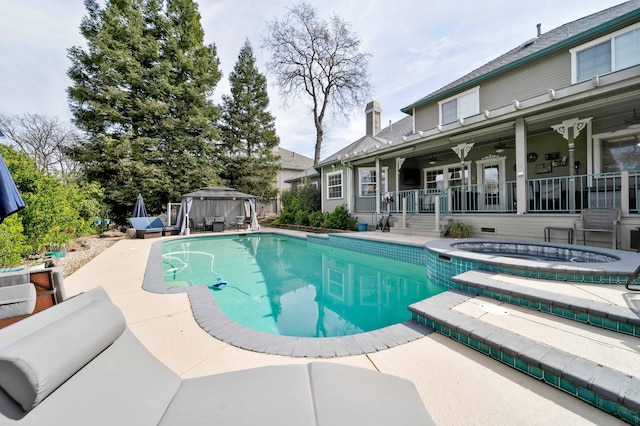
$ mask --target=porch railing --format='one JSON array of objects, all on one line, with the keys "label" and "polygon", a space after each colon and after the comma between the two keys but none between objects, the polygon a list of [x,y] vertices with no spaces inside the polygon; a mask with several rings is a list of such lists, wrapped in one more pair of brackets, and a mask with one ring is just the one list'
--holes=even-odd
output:
[{"label": "porch railing", "polygon": [[[640,171],[546,178],[535,178],[527,181],[525,205],[528,213],[571,213],[578,212],[584,208],[615,208],[627,211],[631,214],[640,214]],[[506,182],[449,187],[442,190],[434,189],[407,190],[388,193],[389,197],[382,196],[380,204],[381,212],[402,213],[402,199],[407,199],[407,213],[411,215],[417,213],[431,213],[435,211],[435,198],[440,197],[440,210],[441,216],[451,213],[481,213],[488,212],[511,213],[517,212],[517,189],[515,180]],[[360,213],[374,213],[376,209],[376,196],[357,196],[355,202],[355,212]]]},{"label": "porch railing", "polygon": [[[528,212],[572,212],[579,211],[584,208],[610,208],[621,209],[623,201],[628,204],[629,213],[639,213],[638,199],[640,198],[640,172],[622,172],[609,173],[550,178],[532,179],[528,181],[527,193],[528,197]],[[627,192],[623,198],[623,192]]]},{"label": "porch railing", "polygon": [[450,187],[449,197],[450,212],[455,213],[478,212],[494,212],[509,213],[516,212],[516,181],[506,181],[508,182],[477,184]]}]

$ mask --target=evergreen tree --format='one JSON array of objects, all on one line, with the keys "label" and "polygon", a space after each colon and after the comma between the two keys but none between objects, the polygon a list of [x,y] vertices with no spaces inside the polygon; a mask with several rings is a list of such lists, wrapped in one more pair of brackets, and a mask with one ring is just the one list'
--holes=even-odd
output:
[{"label": "evergreen tree", "polygon": [[89,180],[99,182],[105,190],[105,198],[117,220],[123,220],[129,214],[138,193],[143,193],[149,210],[161,211],[168,201],[176,201],[182,194],[216,182],[217,172],[211,165],[217,132],[214,125],[220,113],[208,98],[221,76],[215,46],[203,46],[203,32],[197,7],[192,0],[168,0],[164,12],[162,0],[108,0],[102,9],[96,0],[84,0],[88,14],[82,21],[80,29],[87,42],[87,51],[77,46],[69,49],[68,55],[72,63],[68,73],[74,84],[68,90],[70,105],[76,124],[87,133],[87,140],[72,151],[73,158],[82,163],[84,176]]},{"label": "evergreen tree", "polygon": [[221,131],[220,163],[224,166],[220,173],[228,185],[240,191],[255,195],[265,202],[276,197],[275,178],[280,166],[279,157],[274,154],[274,148],[278,146],[279,140],[275,130],[275,119],[267,109],[269,104],[266,78],[258,71],[250,42],[246,40],[240,51],[238,60],[230,76],[231,96],[223,95]]}]

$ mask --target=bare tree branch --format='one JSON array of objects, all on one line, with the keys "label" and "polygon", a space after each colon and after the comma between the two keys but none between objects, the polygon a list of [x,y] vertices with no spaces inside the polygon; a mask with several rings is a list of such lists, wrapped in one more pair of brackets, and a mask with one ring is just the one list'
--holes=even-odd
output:
[{"label": "bare tree branch", "polygon": [[307,3],[300,3],[288,11],[284,19],[271,21],[267,25],[266,35],[262,41],[262,47],[270,50],[271,56],[266,69],[275,76],[280,95],[286,100],[299,99],[307,99],[311,101],[311,108],[316,129],[316,140],[314,162],[319,162],[323,136],[323,122],[328,111],[342,116],[348,121],[349,113],[354,107],[362,106],[370,95],[371,89],[368,79],[368,70],[371,54],[359,51],[361,41],[351,30],[347,23],[334,14],[328,23],[317,16],[317,10]]},{"label": "bare tree branch", "polygon": [[0,128],[15,144],[20,150],[33,158],[36,166],[40,172],[56,173],[64,177],[76,175],[79,169],[79,165],[70,159],[66,153],[68,149],[78,144],[82,139],[81,131],[70,125],[66,125],[57,119],[38,114],[27,113],[22,115],[6,116],[0,115]]}]

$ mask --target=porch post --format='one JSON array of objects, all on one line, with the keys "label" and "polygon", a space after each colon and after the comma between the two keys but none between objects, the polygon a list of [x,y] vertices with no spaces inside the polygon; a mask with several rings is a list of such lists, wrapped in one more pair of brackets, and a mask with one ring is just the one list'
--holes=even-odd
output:
[{"label": "porch post", "polygon": [[629,171],[621,171],[621,176],[620,203],[620,207],[622,215],[625,216],[629,214],[630,205],[629,204],[630,199],[629,195],[630,193],[629,188],[630,190],[629,181]]},{"label": "porch post", "polygon": [[439,231],[440,229],[440,197],[438,194],[435,198],[435,230]]},{"label": "porch post", "polygon": [[517,214],[526,214],[528,201],[527,190],[527,166],[526,162],[527,152],[527,143],[526,124],[524,118],[520,117],[515,120],[515,138],[516,160],[516,192]]},{"label": "porch post", "polygon": [[583,119],[573,118],[572,119],[564,120],[561,124],[552,126],[550,127],[563,136],[567,140],[569,155],[569,174],[570,178],[568,181],[569,205],[568,207],[571,212],[575,212],[575,165],[575,155],[574,151],[575,145],[575,138],[579,135],[581,131],[587,128],[587,146],[589,147],[591,143],[590,139],[591,129],[591,123],[592,117]]},{"label": "porch post", "polygon": [[572,126],[567,129],[568,142],[569,160],[569,174],[570,178],[568,181],[568,186],[567,190],[569,195],[569,205],[568,207],[570,212],[575,213],[575,170],[574,163],[575,155],[574,151],[575,147],[574,130]]},{"label": "porch post", "polygon": [[376,174],[376,213],[380,215],[381,209],[381,195],[380,186],[381,182],[380,165],[380,161],[379,156],[376,156],[375,160]]}]

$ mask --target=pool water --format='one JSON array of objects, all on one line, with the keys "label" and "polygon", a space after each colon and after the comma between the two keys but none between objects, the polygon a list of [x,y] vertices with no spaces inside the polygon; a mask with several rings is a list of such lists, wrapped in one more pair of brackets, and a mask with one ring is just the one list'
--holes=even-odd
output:
[{"label": "pool water", "polygon": [[370,331],[412,319],[406,306],[444,291],[426,277],[425,265],[418,265],[355,252],[279,235],[251,234],[241,236],[203,237],[171,241],[163,243],[163,258],[164,280],[167,285],[207,285],[221,309],[231,320],[252,329],[273,334],[303,337],[336,337]]}]

